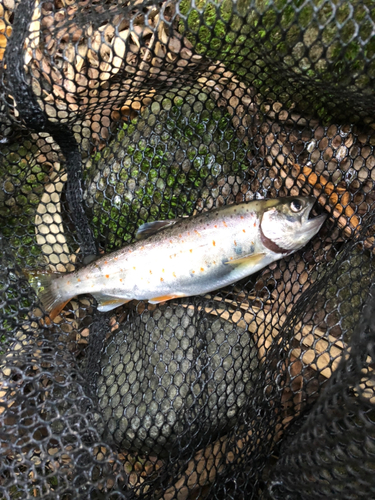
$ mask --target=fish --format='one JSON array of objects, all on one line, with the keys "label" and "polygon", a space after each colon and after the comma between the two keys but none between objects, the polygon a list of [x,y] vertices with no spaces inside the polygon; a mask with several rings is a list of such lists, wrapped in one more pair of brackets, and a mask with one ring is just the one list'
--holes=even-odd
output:
[{"label": "fish", "polygon": [[146,300],[153,304],[179,298],[206,294],[231,284],[256,272],[268,265],[301,249],[320,229],[326,218],[326,213],[312,217],[311,211],[316,199],[310,197],[296,196],[253,201],[224,206],[188,217],[146,223],[139,227],[135,242],[111,253],[105,255],[76,271],[69,273],[36,273],[29,279],[46,313],[53,320],[71,299],[81,294],[90,294],[96,299],[99,312],[106,312],[132,300]]}]

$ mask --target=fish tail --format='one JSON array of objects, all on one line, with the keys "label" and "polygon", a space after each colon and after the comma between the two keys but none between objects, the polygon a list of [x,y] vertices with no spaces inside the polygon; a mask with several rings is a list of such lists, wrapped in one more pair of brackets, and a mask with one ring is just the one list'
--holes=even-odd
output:
[{"label": "fish tail", "polygon": [[56,273],[41,273],[29,273],[28,276],[29,282],[35,291],[39,300],[44,310],[48,315],[51,320],[54,320],[70,300],[70,297],[67,301],[66,296],[63,297],[61,293],[61,287],[53,287],[54,281],[62,275]]}]

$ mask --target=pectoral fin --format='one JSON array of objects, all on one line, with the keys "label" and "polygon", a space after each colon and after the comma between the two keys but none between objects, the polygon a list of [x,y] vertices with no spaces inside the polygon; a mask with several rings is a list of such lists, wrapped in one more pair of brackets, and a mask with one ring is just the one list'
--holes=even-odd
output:
[{"label": "pectoral fin", "polygon": [[107,312],[112,310],[130,301],[132,299],[128,299],[117,297],[112,296],[100,293],[96,293],[91,295],[97,300],[98,304],[98,310],[101,312]]},{"label": "pectoral fin", "polygon": [[237,267],[238,266],[254,266],[260,263],[262,259],[266,256],[266,253],[262,252],[260,253],[256,253],[248,255],[235,259],[227,261],[224,263],[226,264]]},{"label": "pectoral fin", "polygon": [[138,228],[136,235],[136,239],[139,240],[145,239],[154,234],[162,230],[175,224],[179,219],[173,219],[171,220],[159,221],[149,222],[142,225]]}]

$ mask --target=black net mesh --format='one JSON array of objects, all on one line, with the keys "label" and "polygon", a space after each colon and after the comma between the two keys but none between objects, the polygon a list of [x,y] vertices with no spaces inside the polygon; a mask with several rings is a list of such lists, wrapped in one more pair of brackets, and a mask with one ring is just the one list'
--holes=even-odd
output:
[{"label": "black net mesh", "polygon": [[[216,0],[148,2],[117,0],[3,0],[0,7],[0,497],[6,499],[259,499],[375,498],[374,286],[375,183],[375,10],[373,0]],[[103,314],[90,294],[72,299],[53,321],[48,321],[27,277],[37,270],[62,273],[80,269],[93,258],[133,242],[138,227],[144,223],[190,215],[232,203],[293,195],[312,195],[330,215],[318,234],[301,250],[270,265],[250,277],[208,295],[174,300],[158,305],[134,301]]]}]

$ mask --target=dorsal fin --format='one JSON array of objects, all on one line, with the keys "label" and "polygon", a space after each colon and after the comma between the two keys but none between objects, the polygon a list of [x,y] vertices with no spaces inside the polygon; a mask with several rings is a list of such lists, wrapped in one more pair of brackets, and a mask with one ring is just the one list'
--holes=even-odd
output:
[{"label": "dorsal fin", "polygon": [[149,222],[142,225],[138,228],[136,235],[136,239],[139,240],[145,239],[154,234],[162,230],[175,224],[180,219],[173,219],[171,220],[159,221]]}]

